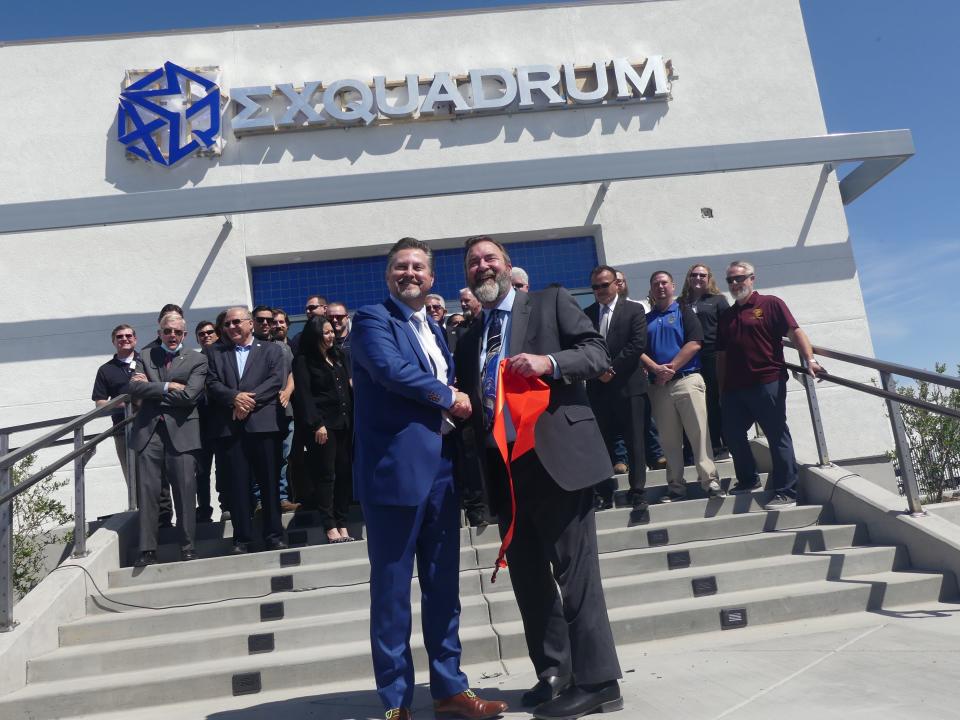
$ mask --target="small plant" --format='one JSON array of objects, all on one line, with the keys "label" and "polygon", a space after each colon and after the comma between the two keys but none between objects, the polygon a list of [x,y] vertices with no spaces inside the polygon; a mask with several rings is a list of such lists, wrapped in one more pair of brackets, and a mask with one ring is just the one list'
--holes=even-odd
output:
[{"label": "small plant", "polygon": [[[945,490],[956,487],[960,478],[960,420],[903,404],[899,404],[911,448],[911,459],[921,491],[926,495],[926,502],[942,503]],[[954,389],[945,390],[942,386],[918,380],[917,386],[897,387],[899,394],[954,410],[960,410],[960,390]],[[938,374],[946,374],[946,364],[936,363],[935,369]]]},{"label": "small plant", "polygon": [[[33,486],[16,497],[13,502],[13,571],[12,586],[16,595],[22,597],[40,582],[44,574],[44,551],[47,546],[62,542],[62,538],[55,537],[50,530],[72,521],[73,517],[62,503],[54,497],[55,492],[70,483],[70,479],[57,479],[51,476]],[[11,480],[14,487],[29,477],[36,460],[35,455],[29,455],[11,469]]]}]

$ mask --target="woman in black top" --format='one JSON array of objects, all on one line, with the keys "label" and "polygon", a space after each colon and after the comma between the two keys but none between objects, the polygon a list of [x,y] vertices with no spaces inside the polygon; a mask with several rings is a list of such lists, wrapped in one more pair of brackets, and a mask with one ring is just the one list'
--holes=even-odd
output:
[{"label": "woman in black top", "polygon": [[329,542],[338,543],[352,540],[345,525],[352,494],[352,391],[343,354],[335,345],[332,324],[323,317],[311,317],[303,330],[293,368],[295,391],[293,398],[296,421],[308,429],[305,461],[307,505],[318,510]]},{"label": "woman in black top", "polygon": [[716,370],[716,345],[718,322],[721,313],[728,308],[729,304],[717,286],[711,269],[703,263],[697,263],[690,267],[686,275],[680,300],[696,313],[703,329],[704,338],[701,353],[701,370],[705,383],[709,430],[715,459],[728,455],[722,438],[718,380]]}]

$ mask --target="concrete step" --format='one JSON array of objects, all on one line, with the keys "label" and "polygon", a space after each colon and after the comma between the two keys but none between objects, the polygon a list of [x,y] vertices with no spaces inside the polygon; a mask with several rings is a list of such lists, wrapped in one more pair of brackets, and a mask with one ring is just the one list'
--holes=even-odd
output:
[{"label": "concrete step", "polygon": [[[324,684],[347,678],[372,678],[369,639],[359,641],[329,646],[313,646],[296,650],[222,658],[200,662],[183,662],[164,668],[163,672],[147,669],[29,684],[22,690],[0,698],[0,717],[35,720],[52,720],[114,710],[134,709],[165,704],[184,698],[195,700],[229,697],[233,694],[235,675],[258,672],[258,681],[264,691]],[[472,663],[488,664],[491,670],[500,670],[498,638],[488,625],[464,628],[461,634],[465,657]],[[410,640],[419,677],[426,677],[427,664],[421,635],[414,635]]]}]

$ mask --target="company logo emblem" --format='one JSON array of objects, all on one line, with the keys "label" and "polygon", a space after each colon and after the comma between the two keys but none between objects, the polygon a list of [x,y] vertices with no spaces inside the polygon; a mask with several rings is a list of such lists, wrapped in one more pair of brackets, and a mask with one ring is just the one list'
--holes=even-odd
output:
[{"label": "company logo emblem", "polygon": [[225,101],[220,92],[218,67],[208,67],[187,69],[168,61],[162,67],[151,71],[128,71],[120,96],[117,120],[118,140],[126,146],[128,156],[171,167],[191,154],[219,155],[222,148],[222,141],[220,137],[221,113]]}]

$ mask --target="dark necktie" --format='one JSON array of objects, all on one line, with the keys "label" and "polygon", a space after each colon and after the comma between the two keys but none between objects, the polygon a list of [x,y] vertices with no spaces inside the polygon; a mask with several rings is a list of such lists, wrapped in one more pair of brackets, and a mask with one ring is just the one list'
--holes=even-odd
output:
[{"label": "dark necktie", "polygon": [[501,312],[493,309],[487,330],[487,341],[482,380],[482,391],[485,426],[488,430],[493,424],[495,412],[498,366],[502,340],[502,325]]}]

